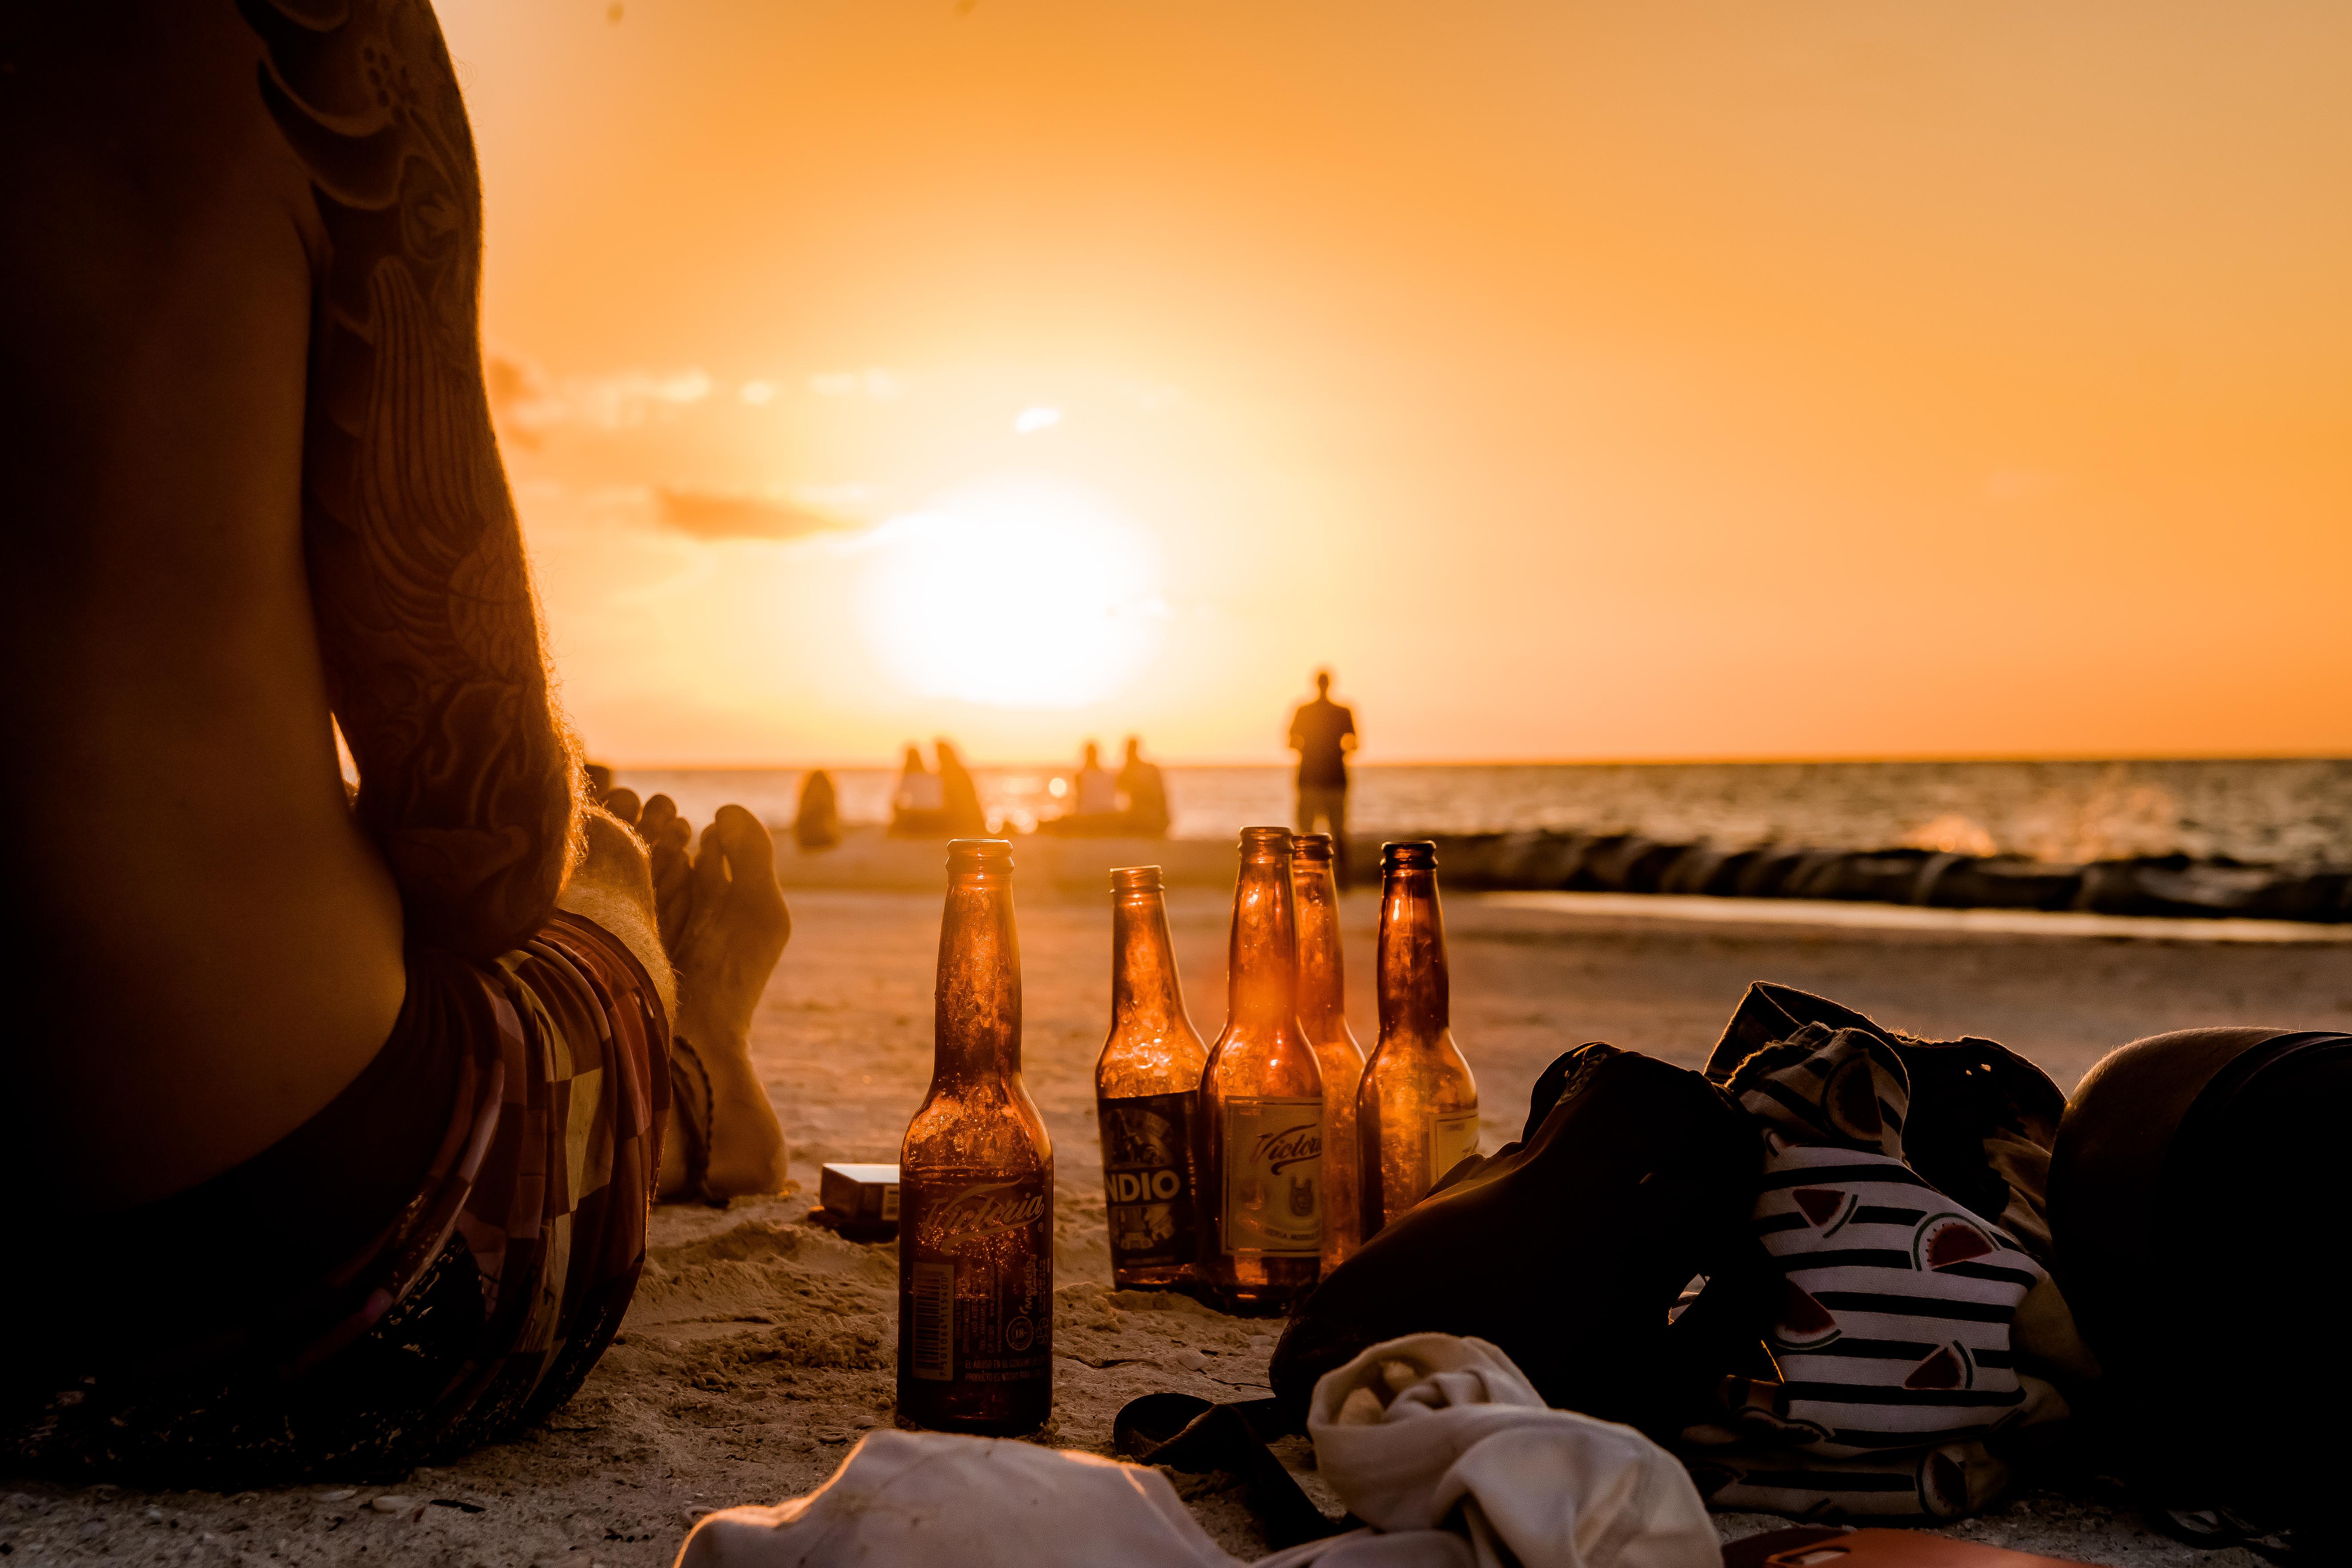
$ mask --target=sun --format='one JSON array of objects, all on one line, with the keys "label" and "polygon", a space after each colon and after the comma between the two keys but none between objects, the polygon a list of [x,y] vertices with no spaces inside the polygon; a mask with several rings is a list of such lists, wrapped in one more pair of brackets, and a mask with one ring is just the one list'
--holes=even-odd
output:
[{"label": "sun", "polygon": [[1132,678],[1156,647],[1164,609],[1157,596],[1156,561],[1142,531],[1102,500],[1072,488],[1049,482],[995,486],[959,492],[919,512],[895,517],[872,534],[862,594],[860,629],[882,667],[910,692],[1007,708],[1066,709],[1082,707],[1115,694]]}]

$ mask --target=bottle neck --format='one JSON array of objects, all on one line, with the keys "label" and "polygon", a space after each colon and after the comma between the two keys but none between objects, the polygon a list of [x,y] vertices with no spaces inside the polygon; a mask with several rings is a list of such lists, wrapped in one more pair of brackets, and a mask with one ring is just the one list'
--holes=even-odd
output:
[{"label": "bottle neck", "polygon": [[1237,888],[1229,952],[1229,1015],[1233,1023],[1256,1028],[1293,1028],[1297,1013],[1297,959],[1290,858],[1284,854],[1244,858]]},{"label": "bottle neck", "polygon": [[1016,1076],[1021,1067],[1022,997],[1018,948],[1008,868],[1002,870],[957,871],[950,879],[941,927],[935,994],[935,1080],[962,1080]]},{"label": "bottle neck", "polygon": [[1328,861],[1301,859],[1296,863],[1293,879],[1297,931],[1297,1009],[1300,1020],[1313,1040],[1325,1040],[1344,1026],[1344,975],[1336,886]]},{"label": "bottle neck", "polygon": [[1434,1041],[1450,1025],[1450,988],[1444,932],[1433,870],[1422,868],[1390,868],[1385,874],[1377,952],[1377,988],[1381,1038],[1384,1044],[1392,1037]]},{"label": "bottle neck", "polygon": [[1180,983],[1162,893],[1155,890],[1123,893],[1115,899],[1113,908],[1113,1028],[1118,1031],[1159,1034],[1172,1028],[1183,1014]]}]

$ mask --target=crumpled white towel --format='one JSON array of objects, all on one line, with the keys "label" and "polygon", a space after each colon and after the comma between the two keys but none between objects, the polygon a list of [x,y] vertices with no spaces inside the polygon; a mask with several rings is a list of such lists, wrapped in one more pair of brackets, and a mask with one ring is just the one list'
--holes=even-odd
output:
[{"label": "crumpled white towel", "polygon": [[1720,1568],[1719,1540],[1703,1502],[1678,1460],[1633,1428],[1547,1406],[1509,1358],[1487,1341],[1432,1333],[1407,1336],[1374,1346],[1318,1381],[1307,1418],[1319,1474],[1353,1512],[1377,1529],[1302,1545],[1262,1561],[1256,1568],[1380,1568],[1522,1565],[1526,1568]]},{"label": "crumpled white towel", "polygon": [[1052,1450],[1017,1441],[884,1429],[866,1434],[821,1489],[774,1507],[736,1507],[698,1520],[681,1550],[677,1568],[835,1568],[835,1564],[905,1568],[1098,1568],[1105,1564],[1132,1564],[1139,1568],[1235,1568],[1235,1560],[1214,1545],[1159,1471],[1078,1452]]},{"label": "crumpled white towel", "polygon": [[[1423,1333],[1379,1344],[1318,1382],[1308,1419],[1321,1476],[1369,1528],[1275,1553],[1255,1568],[1720,1568],[1713,1522],[1679,1463],[1634,1429],[1548,1407],[1501,1350],[1481,1340]],[[1209,1539],[1158,1470],[1014,1441],[884,1430],[867,1434],[819,1490],[776,1506],[732,1508],[704,1517],[687,1538],[677,1568],[819,1568],[866,1564],[909,1568],[1241,1568]]]}]

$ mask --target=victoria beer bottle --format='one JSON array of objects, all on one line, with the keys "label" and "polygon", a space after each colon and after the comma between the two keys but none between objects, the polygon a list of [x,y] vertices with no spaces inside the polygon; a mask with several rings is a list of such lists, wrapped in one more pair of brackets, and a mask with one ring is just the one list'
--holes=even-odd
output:
[{"label": "victoria beer bottle", "polygon": [[1384,845],[1382,903],[1377,947],[1378,1040],[1363,1071],[1358,1100],[1358,1135],[1360,1152],[1362,1237],[1365,1241],[1415,1204],[1452,1166],[1478,1149],[1479,1123],[1475,1081],[1451,1037],[1448,971],[1435,877],[1434,844],[1423,841]]},{"label": "victoria beer bottle", "polygon": [[1328,834],[1307,834],[1295,837],[1293,879],[1297,931],[1299,1019],[1317,1055],[1323,1081],[1326,1117],[1323,1163],[1325,1231],[1320,1256],[1322,1271],[1327,1274],[1358,1247],[1361,1235],[1359,1163],[1356,1134],[1356,1097],[1365,1058],[1344,1017],[1344,979],[1337,891],[1333,873],[1333,841]]},{"label": "victoria beer bottle", "polygon": [[1229,946],[1229,1020],[1209,1055],[1201,1085],[1202,1190],[1209,1212],[1203,1255],[1208,1283],[1219,1297],[1241,1310],[1278,1311],[1312,1289],[1318,1277],[1325,1205],[1321,1187],[1324,1107],[1321,1072],[1297,1016],[1297,942],[1293,905],[1291,835],[1280,827],[1247,827],[1241,834],[1241,866]]},{"label": "victoria beer bottle", "polygon": [[928,1095],[907,1131],[901,1150],[898,1411],[901,1422],[924,1427],[988,1435],[1020,1435],[1042,1426],[1051,1411],[1052,1212],[1054,1169],[1050,1140],[1021,1077],[1022,984],[1012,902],[1010,844],[997,839],[958,839],[949,845],[949,886],[941,930],[935,998],[936,1066]]},{"label": "victoria beer bottle", "polygon": [[1158,866],[1112,869],[1113,948],[1112,1020],[1095,1074],[1114,1283],[1118,1289],[1168,1287],[1185,1278],[1197,1267],[1200,1251],[1195,1137],[1199,1088],[1207,1054],[1182,1005]]}]

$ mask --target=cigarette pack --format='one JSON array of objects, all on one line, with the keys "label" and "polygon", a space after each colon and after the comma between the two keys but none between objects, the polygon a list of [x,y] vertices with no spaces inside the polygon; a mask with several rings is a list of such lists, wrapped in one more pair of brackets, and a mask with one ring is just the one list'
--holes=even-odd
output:
[{"label": "cigarette pack", "polygon": [[854,1239],[884,1239],[896,1234],[899,1211],[898,1167],[895,1164],[833,1163],[822,1166],[819,1195],[824,1217],[844,1236]]}]

